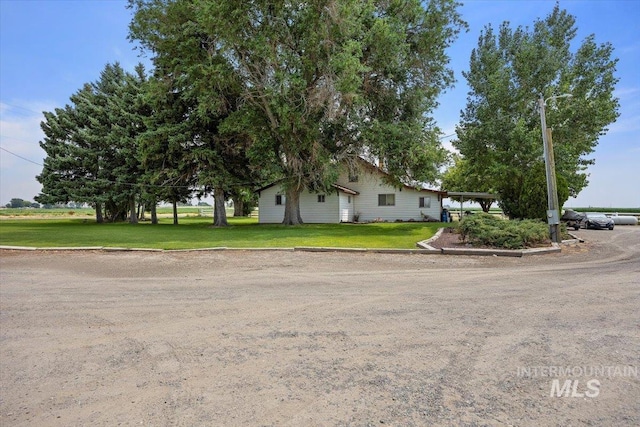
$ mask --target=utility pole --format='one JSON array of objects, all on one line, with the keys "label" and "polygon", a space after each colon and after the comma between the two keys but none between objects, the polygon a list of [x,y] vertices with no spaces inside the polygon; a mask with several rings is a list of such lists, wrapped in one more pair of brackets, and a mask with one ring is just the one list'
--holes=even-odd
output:
[{"label": "utility pole", "polygon": [[[560,215],[559,210],[560,208],[558,199],[554,152],[552,138],[552,129],[548,128],[546,129],[547,137],[547,173],[550,174],[550,180],[551,184],[547,184],[549,193],[548,197],[549,209],[553,215],[549,216],[549,221],[551,240],[556,243],[560,243],[562,239],[560,231],[559,221]],[[550,221],[552,217],[554,221]]]},{"label": "utility pole", "polygon": [[[560,243],[561,239],[559,226],[560,220],[555,168],[554,153],[553,149],[551,129],[547,128],[546,122],[545,111],[546,101],[541,93],[539,100],[539,104],[542,132],[545,164],[546,168],[546,175],[548,202],[547,218],[549,226],[551,240],[556,243]],[[567,94],[549,98],[554,98],[572,96]]]}]

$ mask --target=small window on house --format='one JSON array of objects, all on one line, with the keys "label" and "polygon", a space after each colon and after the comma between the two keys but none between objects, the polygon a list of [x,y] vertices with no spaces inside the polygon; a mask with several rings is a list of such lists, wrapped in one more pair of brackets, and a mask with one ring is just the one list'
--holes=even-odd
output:
[{"label": "small window on house", "polygon": [[378,206],[395,206],[395,194],[379,194],[378,197]]},{"label": "small window on house", "polygon": [[349,176],[349,182],[358,182],[359,177],[357,176],[359,175],[351,174]]},{"label": "small window on house", "polygon": [[325,201],[325,195],[318,195],[317,198],[318,203],[324,203]]},{"label": "small window on house", "polygon": [[430,208],[431,206],[431,197],[420,197],[419,200],[419,208]]},{"label": "small window on house", "polygon": [[278,195],[275,196],[275,205],[282,205],[283,203],[283,196],[278,194]]},{"label": "small window on house", "polygon": [[349,194],[348,199],[348,203],[351,203],[351,197]]}]

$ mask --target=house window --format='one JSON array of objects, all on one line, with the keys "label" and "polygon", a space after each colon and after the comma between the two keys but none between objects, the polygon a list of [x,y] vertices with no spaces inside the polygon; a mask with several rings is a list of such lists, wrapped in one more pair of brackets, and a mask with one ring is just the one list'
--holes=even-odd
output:
[{"label": "house window", "polygon": [[419,200],[419,208],[430,208],[431,206],[431,197],[420,197]]},{"label": "house window", "polygon": [[275,196],[275,205],[282,205],[283,203],[283,196],[278,194],[278,195]]},{"label": "house window", "polygon": [[351,203],[351,197],[349,194],[348,199],[348,203]]},{"label": "house window", "polygon": [[359,177],[357,176],[359,175],[350,174],[349,177],[349,182],[358,182]]},{"label": "house window", "polygon": [[318,203],[324,203],[325,201],[325,195],[318,195],[317,198]]},{"label": "house window", "polygon": [[378,197],[378,206],[395,206],[395,194],[379,194]]}]

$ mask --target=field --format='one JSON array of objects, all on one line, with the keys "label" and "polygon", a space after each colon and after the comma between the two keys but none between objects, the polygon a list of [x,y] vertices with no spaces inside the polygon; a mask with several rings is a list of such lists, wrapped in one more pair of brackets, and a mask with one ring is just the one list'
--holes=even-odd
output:
[{"label": "field", "polygon": [[[83,217],[95,218],[95,210],[90,208],[53,208],[49,209],[39,208],[4,208],[0,210],[0,217]],[[178,211],[179,215],[198,215],[201,209],[211,209],[211,207],[203,206],[204,207],[188,206],[179,206]],[[172,207],[163,206],[157,208],[157,213],[164,216],[172,214]],[[234,213],[228,210],[228,214]],[[147,217],[151,214],[147,212]]]}]

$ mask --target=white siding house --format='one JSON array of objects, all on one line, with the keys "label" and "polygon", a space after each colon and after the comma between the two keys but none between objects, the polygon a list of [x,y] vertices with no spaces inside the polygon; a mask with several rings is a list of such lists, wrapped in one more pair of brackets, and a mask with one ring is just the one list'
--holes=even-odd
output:
[{"label": "white siding house", "polygon": [[[421,221],[427,218],[440,219],[442,210],[442,199],[447,193],[428,189],[418,189],[405,185],[398,188],[384,183],[384,171],[363,161],[363,166],[356,172],[349,173],[346,169],[340,176],[331,193],[312,193],[304,190],[300,197],[300,207],[302,220],[306,223],[326,223],[353,222],[355,216],[359,222],[382,221]],[[281,223],[284,217],[285,194],[279,182],[259,190],[259,223]]]}]

